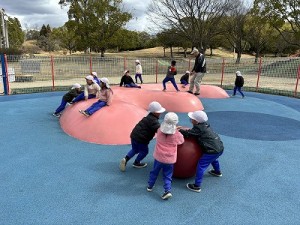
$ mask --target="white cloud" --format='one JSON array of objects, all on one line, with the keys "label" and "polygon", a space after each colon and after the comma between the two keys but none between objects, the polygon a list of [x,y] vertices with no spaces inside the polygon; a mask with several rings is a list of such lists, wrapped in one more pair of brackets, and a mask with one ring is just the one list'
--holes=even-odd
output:
[{"label": "white cloud", "polygon": [[[25,25],[30,28],[40,28],[44,24],[48,24],[52,27],[58,27],[63,25],[68,19],[67,14],[68,9],[66,6],[62,9],[58,4],[59,0],[24,0],[20,1],[14,0],[1,0],[1,7],[5,9],[7,15],[11,17],[17,17],[20,21],[22,25],[23,29],[25,29]],[[133,19],[128,23],[126,27],[131,30],[142,31],[147,30],[147,16],[146,14],[147,8],[151,0],[144,0],[141,4],[141,0],[123,0],[124,10],[125,10],[133,14]]]}]

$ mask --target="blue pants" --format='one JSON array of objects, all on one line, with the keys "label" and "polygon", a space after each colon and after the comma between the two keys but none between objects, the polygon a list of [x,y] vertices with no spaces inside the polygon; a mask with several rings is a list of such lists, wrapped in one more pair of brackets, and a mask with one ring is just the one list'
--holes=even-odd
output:
[{"label": "blue pants", "polygon": [[[73,103],[80,101],[81,101],[85,99],[84,92],[83,92],[77,96],[72,102],[75,102]],[[88,99],[91,99],[96,97],[96,95],[90,94],[88,95]]]},{"label": "blue pants", "polygon": [[137,79],[138,78],[139,78],[141,83],[143,83],[142,76],[141,74],[136,74],[135,77],[136,84],[137,82],[138,84]]},{"label": "blue pants", "polygon": [[213,168],[216,172],[220,172],[220,168],[218,160],[219,156],[221,156],[223,152],[222,152],[218,154],[203,154],[199,161],[198,162],[196,174],[195,181],[195,185],[197,186],[201,186],[203,175],[205,171],[211,163],[213,167]]},{"label": "blue pants", "polygon": [[172,81],[171,82],[177,91],[179,90],[175,81],[175,78],[173,78],[165,77],[163,81],[163,88],[166,89],[166,84],[168,81]]},{"label": "blue pants", "polygon": [[137,159],[136,157],[135,162],[139,163],[142,160],[146,157],[149,151],[148,144],[143,144],[139,143],[132,139],[131,140],[132,148],[127,154],[128,160],[132,158],[135,154],[138,154]]},{"label": "blue pants", "polygon": [[60,106],[56,109],[55,114],[57,114],[64,110],[66,106],[67,102],[62,98],[62,100]]},{"label": "blue pants", "polygon": [[233,95],[237,95],[236,94],[237,89],[242,96],[243,98],[244,96],[244,95],[242,91],[241,90],[242,87],[239,87],[235,86],[234,89]]},{"label": "blue pants", "polygon": [[182,80],[179,82],[185,86],[189,85],[187,84],[189,83],[185,80]]},{"label": "blue pants", "polygon": [[140,88],[140,86],[139,86],[134,83],[129,83],[131,84],[127,84],[123,85],[126,87],[133,88]]},{"label": "blue pants", "polygon": [[148,184],[149,187],[153,187],[155,183],[161,169],[162,169],[163,173],[164,186],[165,192],[170,191],[171,189],[172,178],[173,172],[174,164],[168,164],[162,163],[156,160],[154,160],[154,164],[153,169],[150,173]]},{"label": "blue pants", "polygon": [[107,103],[103,101],[98,100],[98,101],[93,104],[87,109],[85,111],[90,115],[91,115],[102,108],[107,105]]}]

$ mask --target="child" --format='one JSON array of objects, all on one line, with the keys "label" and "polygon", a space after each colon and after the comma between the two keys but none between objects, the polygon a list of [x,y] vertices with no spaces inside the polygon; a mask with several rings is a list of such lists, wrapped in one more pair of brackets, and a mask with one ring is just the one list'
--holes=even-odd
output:
[{"label": "child", "polygon": [[58,117],[60,117],[61,113],[65,108],[67,103],[71,102],[71,101],[81,93],[81,85],[77,83],[75,83],[72,87],[70,91],[65,94],[62,98],[60,106],[56,109],[55,113],[53,113],[53,116]]},{"label": "child", "polygon": [[236,95],[236,91],[238,90],[242,96],[243,99],[245,97],[242,91],[241,90],[242,86],[243,88],[244,83],[244,79],[240,71],[236,71],[235,87],[234,88],[233,95],[231,96],[235,96]]},{"label": "child", "polygon": [[69,103],[71,104],[75,103],[79,101],[84,100],[91,99],[96,97],[100,90],[100,88],[98,84],[97,83],[96,84],[92,75],[89,75],[85,77],[87,85],[85,87],[84,92],[83,92],[79,95],[73,100]]},{"label": "child", "polygon": [[100,87],[100,81],[98,77],[97,72],[92,72],[91,75],[93,76],[95,83],[97,83]]},{"label": "child", "polygon": [[182,129],[178,130],[183,134],[184,137],[192,137],[196,138],[197,142],[201,147],[203,154],[201,158],[200,158],[198,162],[195,180],[195,184],[188,183],[187,188],[192,191],[199,192],[201,191],[201,186],[203,175],[208,166],[212,163],[213,169],[208,172],[214,176],[221,177],[222,175],[219,164],[218,159],[222,154],[224,149],[223,143],[218,135],[213,131],[208,122],[207,114],[203,111],[196,111],[188,113],[188,117],[189,116],[193,125],[193,129],[185,130]]},{"label": "child", "polygon": [[188,71],[186,71],[184,75],[180,78],[180,83],[181,83],[183,88],[185,88],[189,83],[189,78],[190,72]]},{"label": "child", "polygon": [[123,86],[123,83],[125,87],[134,88],[141,88],[141,86],[136,85],[133,80],[131,76],[129,74],[129,70],[125,70],[120,82],[120,87]]},{"label": "child", "polygon": [[137,60],[135,61],[136,67],[136,73],[135,77],[136,83],[138,83],[137,80],[137,78],[139,78],[142,85],[143,82],[142,77],[142,68],[141,64],[139,60]]},{"label": "child", "polygon": [[109,82],[107,78],[101,78],[100,81],[101,89],[99,95],[99,100],[89,107],[88,109],[84,110],[80,110],[78,111],[87,117],[88,117],[97,111],[106,106],[108,106],[111,104],[112,98],[112,90],[110,89]]},{"label": "child", "polygon": [[171,66],[168,67],[168,71],[165,78],[164,77],[163,84],[163,91],[166,91],[166,84],[168,81],[172,81],[171,82],[175,88],[177,92],[178,90],[179,92],[179,90],[175,81],[175,80],[174,76],[178,73],[177,72],[175,65],[176,67],[176,61],[173,60],[171,63]]},{"label": "child", "polygon": [[135,126],[130,135],[132,148],[127,154],[121,161],[119,166],[121,171],[125,172],[127,163],[134,155],[138,154],[133,164],[133,167],[138,168],[143,168],[147,166],[147,163],[140,163],[147,155],[149,151],[148,144],[153,138],[157,130],[160,126],[159,121],[160,114],[166,110],[159,103],[154,101],[149,104],[148,108],[149,114],[145,117]]},{"label": "child", "polygon": [[178,117],[174,112],[170,112],[165,115],[164,120],[157,132],[157,136],[156,138],[157,142],[155,148],[153,156],[154,156],[154,164],[153,169],[150,173],[147,191],[151,192],[160,171],[162,169],[163,173],[164,187],[165,191],[161,198],[165,200],[172,197],[171,190],[172,177],[173,173],[174,164],[177,159],[177,145],[183,144],[184,140],[183,135],[177,130],[176,126],[178,122]]}]

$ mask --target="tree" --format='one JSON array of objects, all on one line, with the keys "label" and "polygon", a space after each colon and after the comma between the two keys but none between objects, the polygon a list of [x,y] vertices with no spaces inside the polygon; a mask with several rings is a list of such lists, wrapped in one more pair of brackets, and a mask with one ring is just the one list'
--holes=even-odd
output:
[{"label": "tree", "polygon": [[51,28],[49,24],[46,27],[43,23],[43,25],[40,31],[40,35],[37,42],[38,46],[45,51],[54,51],[55,49],[55,43],[53,38],[51,38],[51,32],[52,32]]},{"label": "tree", "polygon": [[245,34],[245,27],[247,15],[249,11],[249,9],[245,7],[241,1],[236,1],[234,9],[230,12],[228,16],[224,18],[223,22],[224,26],[224,30],[225,36],[229,42],[231,46],[236,50],[237,56],[236,63],[240,63],[242,53],[248,43],[245,40],[246,35]]},{"label": "tree", "polygon": [[189,1],[177,0],[153,0],[148,10],[150,19],[163,30],[173,28],[179,31],[185,38],[187,40],[191,42],[193,46],[200,48],[206,49],[211,39],[220,33],[219,27],[223,17],[232,9],[233,3],[237,0],[203,0],[199,1],[193,0]]},{"label": "tree", "polygon": [[21,47],[24,42],[25,36],[23,30],[22,32],[22,27],[18,19],[16,18],[14,18],[8,17],[8,33],[9,43],[11,48],[15,48],[17,49]]},{"label": "tree", "polygon": [[[266,18],[271,25],[278,31],[285,41],[291,44],[295,45],[300,46],[300,0],[254,0],[254,8],[257,9],[259,14],[262,18]],[[285,26],[286,23],[289,26]],[[293,38],[291,39],[291,35]]]},{"label": "tree", "polygon": [[74,30],[76,35],[80,38],[80,42],[77,43],[78,49],[85,50],[89,48],[98,52],[101,52],[101,56],[103,57],[106,50],[110,44],[110,39],[115,35],[117,31],[121,29],[132,17],[130,13],[124,12],[121,10],[121,6],[122,0],[97,0],[99,1],[91,0],[71,0],[67,1],[60,1],[59,4],[63,4],[70,3],[70,8],[68,12],[69,18],[75,20]]},{"label": "tree", "polygon": [[171,56],[172,59],[173,57],[173,47],[179,46],[178,45],[178,41],[175,29],[168,29],[170,30],[165,30],[157,34],[157,38],[159,43],[163,46],[164,50],[164,57],[166,57],[165,53],[165,49],[168,48],[170,48]]}]

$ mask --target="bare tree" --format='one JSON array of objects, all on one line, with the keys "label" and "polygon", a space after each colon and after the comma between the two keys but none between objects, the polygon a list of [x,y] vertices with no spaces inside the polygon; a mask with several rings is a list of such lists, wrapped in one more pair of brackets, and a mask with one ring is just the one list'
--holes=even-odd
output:
[{"label": "bare tree", "polygon": [[219,27],[222,19],[232,8],[236,0],[153,0],[149,7],[148,12],[149,19],[161,29],[168,29],[173,28],[179,30],[184,37],[192,43],[192,45],[205,50],[210,43],[210,40],[216,35],[220,33]]},{"label": "bare tree", "polygon": [[234,9],[230,11],[228,15],[223,21],[223,27],[225,36],[230,44],[235,50],[237,54],[237,56],[236,63],[240,63],[241,56],[243,51],[247,45],[245,38],[246,33],[245,32],[245,28],[247,16],[250,10],[250,7],[246,7],[241,0],[237,0],[234,5],[235,5]]}]

